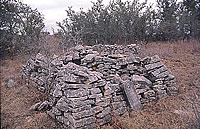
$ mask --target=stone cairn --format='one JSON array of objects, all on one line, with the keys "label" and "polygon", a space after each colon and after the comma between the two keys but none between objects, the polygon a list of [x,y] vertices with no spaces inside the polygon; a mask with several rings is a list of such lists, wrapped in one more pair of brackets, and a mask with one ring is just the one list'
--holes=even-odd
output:
[{"label": "stone cairn", "polygon": [[47,113],[54,119],[64,124],[68,128],[94,128],[110,123],[113,115],[123,116],[131,109],[142,109],[143,104],[166,97],[168,95],[174,94],[177,92],[175,78],[163,63],[157,55],[152,57],[146,57],[142,59],[137,56],[138,47],[133,44],[131,45],[124,46],[112,45],[102,45],[88,46],[84,47],[79,45],[71,49],[63,56],[56,56],[52,58],[49,58],[39,53],[33,58],[29,59],[28,63],[22,68],[23,74],[23,78],[27,80],[27,82],[32,84],[41,91],[48,93],[49,99],[45,103],[39,103],[35,105],[34,109],[43,109],[47,104],[48,108]]}]

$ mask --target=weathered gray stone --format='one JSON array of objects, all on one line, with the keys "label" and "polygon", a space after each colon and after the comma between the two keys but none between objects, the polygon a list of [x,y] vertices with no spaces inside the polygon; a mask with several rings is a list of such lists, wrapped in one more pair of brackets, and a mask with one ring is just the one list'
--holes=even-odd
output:
[{"label": "weathered gray stone", "polygon": [[69,55],[65,56],[65,58],[63,62],[63,64],[67,64],[68,62],[72,61],[73,56],[72,55]]},{"label": "weathered gray stone", "polygon": [[89,124],[95,123],[95,117],[87,117],[89,118],[85,118],[78,120],[74,121],[73,125],[74,125],[75,128],[82,127]]},{"label": "weathered gray stone", "polygon": [[48,107],[49,106],[48,101],[45,101],[43,102],[39,105],[37,109],[40,111],[42,110],[46,110]]},{"label": "weathered gray stone", "polygon": [[176,80],[174,80],[166,81],[168,80],[164,81],[164,84],[168,87],[176,87]]},{"label": "weathered gray stone", "polygon": [[99,80],[99,81],[93,84],[90,84],[94,87],[102,87],[106,85],[108,83],[104,80]]},{"label": "weathered gray stone", "polygon": [[97,55],[98,54],[89,54],[85,56],[82,60],[83,64],[84,62],[88,63],[93,62],[95,58]]},{"label": "weathered gray stone", "polygon": [[63,123],[64,121],[64,116],[56,116],[56,118],[59,122]]},{"label": "weathered gray stone", "polygon": [[98,88],[93,88],[90,90],[91,94],[96,94],[101,93],[101,90]]},{"label": "weathered gray stone", "polygon": [[80,112],[74,113],[72,113],[72,115],[75,120],[87,117],[92,116],[94,114],[89,110],[85,110]]},{"label": "weathered gray stone", "polygon": [[157,74],[157,78],[162,78],[169,77],[167,76],[171,73],[168,71],[164,71],[166,72],[163,72],[158,75]]},{"label": "weathered gray stone", "polygon": [[69,100],[74,101],[84,101],[88,99],[89,98],[86,94],[86,96],[73,98],[68,98]]},{"label": "weathered gray stone", "polygon": [[90,123],[92,124],[85,125],[81,127],[76,128],[78,129],[94,129],[98,128],[98,124],[97,126],[96,123]]},{"label": "weathered gray stone", "polygon": [[62,114],[62,112],[56,108],[54,107],[52,107],[51,112],[57,116]]},{"label": "weathered gray stone", "polygon": [[38,53],[35,58],[36,60],[41,61],[46,61],[47,59],[45,56],[40,53]]},{"label": "weathered gray stone", "polygon": [[126,73],[122,75],[121,74],[121,78],[124,82],[126,80],[130,80],[132,78],[128,76],[130,75],[127,75]]},{"label": "weathered gray stone", "polygon": [[15,84],[15,79],[10,78],[9,80],[8,78],[7,87],[9,88],[13,87]]},{"label": "weathered gray stone", "polygon": [[103,96],[103,94],[101,93],[97,94],[93,94],[88,96],[88,98],[92,99],[96,99],[104,97]]},{"label": "weathered gray stone", "polygon": [[105,108],[103,108],[105,109],[101,112],[104,113],[110,114],[111,110],[111,108],[109,106]]},{"label": "weathered gray stone", "polygon": [[76,108],[72,108],[69,110],[73,113],[82,112],[80,111],[89,110],[91,109],[91,105],[84,105],[81,107]]},{"label": "weathered gray stone", "polygon": [[110,58],[116,59],[120,58],[123,58],[127,56],[128,55],[118,54],[112,54],[107,56]]},{"label": "weathered gray stone", "polygon": [[167,97],[167,93],[166,90],[160,90],[156,92],[157,96],[159,99],[166,98]]},{"label": "weathered gray stone", "polygon": [[102,62],[103,61],[103,57],[99,56],[95,56],[95,61],[98,62]]},{"label": "weathered gray stone", "polygon": [[142,60],[141,58],[141,62],[145,65],[150,63],[151,58],[148,56],[144,57]]},{"label": "weathered gray stone", "polygon": [[136,89],[136,93],[139,95],[140,94],[142,94],[148,90],[146,89]]},{"label": "weathered gray stone", "polygon": [[90,88],[92,86],[85,84],[64,84],[62,89],[67,89],[74,90],[82,88],[85,89],[86,88]]},{"label": "weathered gray stone", "polygon": [[156,77],[163,72],[167,71],[167,67],[163,65],[161,68],[154,70],[156,71],[151,72],[152,75]]},{"label": "weathered gray stone", "polygon": [[103,125],[111,121],[111,115],[107,114],[109,115],[107,115],[100,119],[97,119],[97,123],[102,126]]},{"label": "weathered gray stone", "polygon": [[104,110],[103,109],[101,106],[96,106],[92,108],[91,109],[92,114],[96,114]]},{"label": "weathered gray stone", "polygon": [[77,98],[86,96],[90,93],[86,90],[82,89],[77,89],[79,90],[65,90],[64,94],[65,94],[66,97],[71,98]]},{"label": "weathered gray stone", "polygon": [[159,92],[161,90],[166,90],[167,88],[167,86],[165,85],[153,85],[152,87],[154,91]]},{"label": "weathered gray stone", "polygon": [[110,105],[111,98],[110,100],[108,99],[104,99],[106,98],[102,99],[101,100],[101,101],[95,104],[98,106],[106,107]]},{"label": "weathered gray stone", "polygon": [[51,64],[55,66],[59,66],[62,67],[63,63],[63,61],[57,58],[56,58],[52,60],[51,63]]},{"label": "weathered gray stone", "polygon": [[114,114],[118,116],[118,115],[122,115],[126,113],[124,112],[128,112],[127,111],[126,107],[119,107],[118,109],[114,110]]},{"label": "weathered gray stone", "polygon": [[111,89],[106,90],[104,92],[104,96],[109,96],[115,92]]},{"label": "weathered gray stone", "polygon": [[150,97],[147,99],[149,103],[150,102],[155,101],[157,99],[155,98],[157,97],[153,96],[151,97]]},{"label": "weathered gray stone", "polygon": [[98,77],[93,74],[90,74],[89,77],[88,81],[90,85],[90,83],[98,82],[97,81],[99,80]]},{"label": "weathered gray stone", "polygon": [[57,97],[62,97],[62,91],[57,88],[56,88],[53,93],[53,97],[59,98]]},{"label": "weathered gray stone", "polygon": [[125,101],[122,101],[118,102],[113,102],[112,104],[112,108],[115,110],[119,108],[120,107],[125,107],[127,105]]},{"label": "weathered gray stone", "polygon": [[127,69],[131,71],[131,70],[134,71],[135,71],[139,68],[137,66],[133,64],[129,64],[127,67]]},{"label": "weathered gray stone", "polygon": [[72,60],[79,60],[80,59],[79,52],[74,52],[72,55]]},{"label": "weathered gray stone", "polygon": [[156,63],[145,65],[145,68],[149,71],[150,70],[154,70],[152,69],[158,68],[163,66],[163,63],[162,62],[158,62]]},{"label": "weathered gray stone", "polygon": [[139,99],[135,89],[133,85],[133,82],[132,82],[128,80],[123,83],[123,88],[128,101],[131,108],[132,109],[137,109],[135,110],[139,109],[142,109],[143,107]]},{"label": "weathered gray stone", "polygon": [[82,83],[81,79],[77,76],[73,75],[75,74],[66,73],[65,75],[57,79],[59,81],[63,81],[69,83],[78,83],[76,84],[81,83]]},{"label": "weathered gray stone", "polygon": [[74,108],[78,108],[82,106],[95,104],[95,101],[92,99],[87,99],[89,100],[81,101],[74,101],[69,105]]},{"label": "weathered gray stone", "polygon": [[72,73],[80,71],[85,71],[85,72],[89,69],[86,67],[80,66],[74,63],[70,62],[66,65],[65,64],[66,71]]},{"label": "weathered gray stone", "polygon": [[97,118],[103,118],[108,115],[110,114],[111,108],[110,107],[106,107],[101,113],[97,114]]},{"label": "weathered gray stone", "polygon": [[136,75],[132,75],[131,80],[132,80],[134,84],[140,84],[150,86],[152,85],[152,82],[143,76]]},{"label": "weathered gray stone", "polygon": [[172,80],[176,81],[174,80],[176,80],[174,75],[170,74],[169,74],[167,78],[165,80],[171,81]]},{"label": "weathered gray stone", "polygon": [[173,95],[178,93],[178,89],[176,87],[172,86],[173,87],[167,87],[167,92],[169,95]]},{"label": "weathered gray stone", "polygon": [[144,98],[156,97],[155,96],[155,92],[152,90],[150,90],[144,93]]},{"label": "weathered gray stone", "polygon": [[68,104],[65,100],[65,97],[62,97],[57,103],[55,107],[61,111],[63,111],[67,112],[69,109],[69,102]]},{"label": "weathered gray stone", "polygon": [[84,71],[74,71],[73,74],[78,76],[82,76],[83,77],[88,78],[89,75]]},{"label": "weathered gray stone", "polygon": [[55,106],[56,103],[58,98],[52,97],[54,96],[49,96],[48,99],[49,106],[51,107]]},{"label": "weathered gray stone", "polygon": [[37,102],[37,103],[31,106],[29,110],[35,111],[39,109],[38,108],[41,104],[43,102]]},{"label": "weathered gray stone", "polygon": [[128,56],[126,59],[126,62],[130,63],[128,64],[133,64],[134,63],[139,64],[141,60],[141,58],[132,56]]},{"label": "weathered gray stone", "polygon": [[150,64],[155,63],[160,61],[160,59],[158,55],[156,55],[152,57],[151,58],[149,63],[152,63]]},{"label": "weathered gray stone", "polygon": [[70,123],[68,119],[69,118],[65,118],[64,116],[63,120],[63,124],[66,125],[67,125],[67,128],[70,124]]},{"label": "weathered gray stone", "polygon": [[120,96],[113,96],[113,100],[114,102],[118,102],[125,101],[125,99],[123,95],[118,95]]},{"label": "weathered gray stone", "polygon": [[56,119],[55,117],[57,116],[51,111],[47,111],[47,113],[51,118]]}]

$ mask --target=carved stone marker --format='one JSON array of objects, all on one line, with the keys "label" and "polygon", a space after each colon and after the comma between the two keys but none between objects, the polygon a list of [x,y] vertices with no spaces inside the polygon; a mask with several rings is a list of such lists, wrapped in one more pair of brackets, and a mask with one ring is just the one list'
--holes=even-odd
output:
[{"label": "carved stone marker", "polygon": [[129,80],[125,80],[127,81],[124,81],[123,86],[124,91],[127,98],[127,100],[129,103],[131,109],[135,110],[142,109],[143,107],[137,94],[135,89],[133,85],[133,82]]}]

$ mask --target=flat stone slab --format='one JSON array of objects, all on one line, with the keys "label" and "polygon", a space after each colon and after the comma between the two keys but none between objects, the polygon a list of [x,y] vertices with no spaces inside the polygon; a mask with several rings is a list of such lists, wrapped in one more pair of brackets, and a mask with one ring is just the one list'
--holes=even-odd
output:
[{"label": "flat stone slab", "polygon": [[134,84],[141,84],[149,86],[153,85],[152,84],[152,82],[143,76],[136,75],[132,75],[132,78],[131,78]]},{"label": "flat stone slab", "polygon": [[141,103],[139,98],[133,85],[133,82],[129,81],[131,80],[126,80],[123,84],[123,88],[128,101],[131,109],[136,110],[143,109],[143,105]]},{"label": "flat stone slab", "polygon": [[112,54],[107,56],[110,58],[113,58],[114,59],[127,57],[127,55],[121,54]]},{"label": "flat stone slab", "polygon": [[148,71],[151,70],[158,68],[164,65],[163,64],[162,62],[158,62],[156,63],[145,65],[145,67]]},{"label": "flat stone slab", "polygon": [[151,73],[154,77],[160,76],[158,75],[162,73],[163,72],[164,72],[168,70],[166,66],[164,64],[161,68],[157,69]]}]

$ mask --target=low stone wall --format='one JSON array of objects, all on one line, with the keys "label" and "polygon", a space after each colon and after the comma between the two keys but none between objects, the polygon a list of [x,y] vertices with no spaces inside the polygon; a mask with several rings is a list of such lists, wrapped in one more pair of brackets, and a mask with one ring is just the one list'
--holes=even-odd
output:
[{"label": "low stone wall", "polygon": [[88,46],[84,47],[80,45],[75,47],[66,53],[65,56],[54,57],[50,59],[41,54],[37,54],[36,57],[30,59],[26,65],[22,68],[23,74],[23,78],[30,82],[41,91],[48,93],[49,97],[48,104],[50,108],[47,112],[51,117],[66,125],[67,128],[92,128],[104,125],[110,122],[112,118],[112,115],[125,115],[129,108],[134,109],[141,109],[143,104],[166,97],[177,92],[175,78],[172,74],[162,62],[158,56],[148,57],[143,59],[136,57],[137,49],[138,49],[135,45],[123,46],[112,45],[108,46],[98,45],[91,47]]}]

